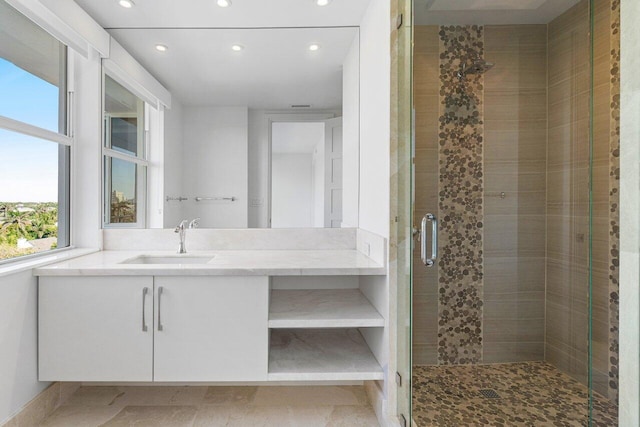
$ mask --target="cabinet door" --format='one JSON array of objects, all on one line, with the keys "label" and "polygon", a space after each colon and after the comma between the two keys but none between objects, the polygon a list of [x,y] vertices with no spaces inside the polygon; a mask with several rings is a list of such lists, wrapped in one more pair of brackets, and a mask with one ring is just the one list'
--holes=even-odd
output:
[{"label": "cabinet door", "polygon": [[261,381],[267,379],[268,361],[268,277],[213,277],[154,277],[156,327],[154,339],[154,381]]},{"label": "cabinet door", "polygon": [[[153,277],[39,277],[39,380],[45,381],[152,381],[153,333]],[[143,310],[147,329],[143,330]],[[148,293],[143,296],[144,288]]]}]

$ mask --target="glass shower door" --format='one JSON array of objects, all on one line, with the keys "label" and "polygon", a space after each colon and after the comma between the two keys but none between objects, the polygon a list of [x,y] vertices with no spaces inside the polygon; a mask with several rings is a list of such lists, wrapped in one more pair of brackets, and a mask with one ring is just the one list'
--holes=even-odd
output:
[{"label": "glass shower door", "polygon": [[392,33],[391,46],[396,52],[397,63],[392,64],[392,110],[397,109],[397,121],[392,124],[392,149],[391,155],[392,169],[397,168],[397,173],[392,175],[392,183],[391,194],[397,195],[397,203],[391,203],[395,227],[391,227],[391,241],[398,244],[390,249],[390,274],[397,285],[397,371],[396,375],[397,393],[397,414],[400,419],[401,424],[408,427],[412,425],[411,418],[412,401],[411,392],[411,346],[412,302],[411,274],[412,262],[412,211],[413,207],[412,174],[413,129],[412,108],[412,0],[398,0],[392,2],[392,16],[398,16],[396,31]]},{"label": "glass shower door", "polygon": [[[412,87],[415,112],[413,223],[419,227],[424,214],[434,213],[440,222],[440,257],[433,267],[424,266],[419,247],[413,247],[411,295],[403,301],[412,305],[412,322],[406,333],[412,333],[413,417],[417,425],[447,425],[455,418],[461,426],[471,421],[467,409],[514,423],[515,418],[578,425],[616,425],[617,377],[618,152],[619,126],[619,0],[578,0],[532,25],[513,16],[500,24],[491,24],[489,15],[470,6],[458,26],[449,22],[454,14],[416,6],[413,30]],[[398,270],[398,284],[405,272]]]}]

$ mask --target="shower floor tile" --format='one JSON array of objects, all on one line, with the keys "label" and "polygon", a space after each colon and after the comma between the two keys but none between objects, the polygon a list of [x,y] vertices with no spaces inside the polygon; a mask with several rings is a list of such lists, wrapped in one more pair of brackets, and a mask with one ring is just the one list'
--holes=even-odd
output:
[{"label": "shower floor tile", "polygon": [[[546,362],[527,362],[522,363],[463,366],[413,366],[413,419],[416,427],[504,426],[588,426],[588,388]],[[617,407],[607,399],[594,393],[594,426],[617,426]]]}]

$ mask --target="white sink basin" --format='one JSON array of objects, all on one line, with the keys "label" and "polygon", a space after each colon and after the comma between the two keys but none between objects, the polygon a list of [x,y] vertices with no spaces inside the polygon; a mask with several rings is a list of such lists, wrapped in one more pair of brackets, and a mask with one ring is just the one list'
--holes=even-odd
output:
[{"label": "white sink basin", "polygon": [[184,255],[166,256],[144,255],[139,256],[122,261],[121,264],[155,264],[159,265],[174,264],[205,264],[212,260],[213,256],[196,256]]}]

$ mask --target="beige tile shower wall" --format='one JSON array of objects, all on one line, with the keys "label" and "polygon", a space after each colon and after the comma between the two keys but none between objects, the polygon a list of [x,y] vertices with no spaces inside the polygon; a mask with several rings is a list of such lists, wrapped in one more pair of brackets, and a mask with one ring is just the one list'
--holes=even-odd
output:
[{"label": "beige tile shower wall", "polygon": [[[485,26],[485,58],[497,65],[485,75],[484,107],[485,111],[485,203],[483,356],[485,362],[545,359],[581,381],[586,382],[588,340],[588,219],[590,54],[588,4],[585,0],[546,26]],[[609,267],[612,237],[609,233],[612,201],[610,175],[616,168],[611,162],[616,113],[610,107],[615,104],[612,74],[616,67],[612,60],[612,24],[615,20],[614,0],[596,0],[594,54],[594,253],[593,335],[594,341],[594,384],[597,391],[614,399],[617,385],[617,347],[612,349],[612,309],[609,292],[618,274]],[[416,187],[415,224],[426,213],[437,209],[438,193],[439,39],[437,26],[417,26],[415,30],[414,99],[416,110]],[[438,294],[438,270],[422,267],[417,250],[414,254],[414,363],[419,364],[437,364]]]},{"label": "beige tile shower wall", "polygon": [[[547,235],[547,273],[546,360],[586,384],[588,372],[589,230],[589,140],[590,54],[588,1],[584,0],[549,25],[549,113]],[[612,131],[612,65],[611,61],[612,31],[612,0],[596,0],[594,12],[593,79],[593,222],[591,236],[593,240],[593,309],[592,324],[593,362],[592,369],[594,390],[615,400],[617,384],[617,373],[610,378],[609,370],[617,371],[617,348],[610,352],[611,338],[610,311],[617,308],[610,305],[610,280],[617,280],[617,271],[610,271],[609,260],[611,248],[609,230],[611,206],[610,183],[610,147]],[[611,366],[612,356],[615,363]]]},{"label": "beige tile shower wall", "polygon": [[[546,25],[534,26],[485,26],[485,58],[497,65],[485,75],[485,224],[484,333],[483,350],[485,363],[544,359],[545,226],[547,94],[546,55]],[[414,81],[414,103],[416,110],[416,156],[415,161],[416,187],[415,224],[425,213],[438,210],[438,152],[439,82],[439,43],[437,26],[416,26],[415,30]],[[426,268],[421,264],[419,250],[414,251],[414,332],[413,355],[415,364],[437,364],[438,317],[438,267]]]},{"label": "beige tile shower wall", "polygon": [[[485,204],[486,208],[485,251],[484,362],[509,362],[519,360],[541,360],[544,355],[545,232],[547,95],[546,26],[490,26],[485,28],[485,58],[497,65],[485,75]],[[415,31],[414,84],[414,102],[416,109],[416,190],[415,223],[426,213],[438,208],[438,179],[439,55],[438,26],[416,26]],[[433,364],[437,362],[437,305],[438,269],[422,267],[417,250],[414,254],[414,363],[419,364]]]},{"label": "beige tile shower wall", "polygon": [[[416,145],[414,166],[416,187],[415,194],[414,223],[418,224],[423,216],[427,213],[437,214],[438,206],[438,133],[440,74],[439,65],[439,28],[435,26],[416,26],[414,34],[414,93]],[[438,268],[437,264],[431,268],[426,267],[421,263],[419,247],[414,251],[413,344],[413,362],[419,365],[437,363],[438,318]]]},{"label": "beige tile shower wall", "polygon": [[[548,24],[548,118],[547,183],[547,260],[546,327],[545,356],[546,360],[583,383],[587,384],[588,366],[588,296],[589,210],[589,122],[590,70],[589,11],[588,1],[584,0]],[[596,220],[595,229],[603,228]]]},{"label": "beige tile shower wall", "polygon": [[484,108],[485,114],[484,169],[485,173],[484,292],[484,317],[483,362],[489,363],[544,360],[545,256],[545,238],[547,103],[547,25],[518,25],[514,26],[485,26],[485,58],[496,65],[485,76]]}]

